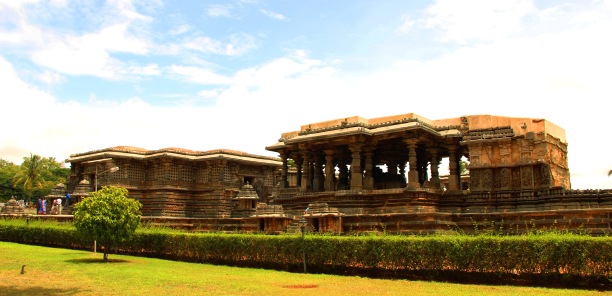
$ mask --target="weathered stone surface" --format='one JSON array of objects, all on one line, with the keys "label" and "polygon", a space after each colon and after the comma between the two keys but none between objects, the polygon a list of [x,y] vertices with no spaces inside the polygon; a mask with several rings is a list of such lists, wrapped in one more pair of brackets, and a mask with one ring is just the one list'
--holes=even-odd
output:
[{"label": "weathered stone surface", "polygon": [[[279,153],[280,158],[265,157],[230,150],[194,151],[176,148],[152,150],[129,147],[116,147],[72,155],[68,161],[72,163],[71,178],[67,189],[83,199],[96,188],[92,183],[97,179],[98,186],[115,185],[126,187],[131,195],[143,203],[143,214],[153,221],[190,229],[278,232],[295,231],[299,220],[307,219],[309,231],[336,232],[442,233],[456,231],[469,232],[492,229],[513,234],[537,229],[563,229],[601,234],[611,231],[612,190],[571,190],[565,134],[563,129],[543,119],[519,118],[485,115],[479,115],[433,120],[411,113],[371,119],[356,116],[303,125],[298,131],[283,133],[277,143],[265,148]],[[462,161],[468,161],[466,173],[462,174]],[[111,166],[118,166],[120,171],[108,172]],[[439,170],[448,171],[449,175],[442,177]]]}]

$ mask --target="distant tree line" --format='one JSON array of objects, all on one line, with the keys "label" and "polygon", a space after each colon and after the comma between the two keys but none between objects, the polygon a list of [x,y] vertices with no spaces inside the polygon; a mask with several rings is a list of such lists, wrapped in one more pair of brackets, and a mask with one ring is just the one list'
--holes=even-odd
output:
[{"label": "distant tree line", "polygon": [[12,197],[18,200],[33,201],[48,195],[52,189],[59,183],[65,184],[66,180],[70,173],[70,169],[62,167],[62,163],[58,162],[54,157],[42,157],[31,153],[29,157],[24,157],[21,165],[17,165],[4,159],[0,159],[0,202],[6,201]]}]

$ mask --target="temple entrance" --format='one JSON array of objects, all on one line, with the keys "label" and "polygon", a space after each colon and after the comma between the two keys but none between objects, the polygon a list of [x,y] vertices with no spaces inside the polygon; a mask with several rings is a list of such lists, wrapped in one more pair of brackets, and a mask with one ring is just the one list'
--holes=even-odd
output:
[{"label": "temple entrance", "polygon": [[317,218],[313,219],[312,218],[313,232],[319,232],[319,219]]}]

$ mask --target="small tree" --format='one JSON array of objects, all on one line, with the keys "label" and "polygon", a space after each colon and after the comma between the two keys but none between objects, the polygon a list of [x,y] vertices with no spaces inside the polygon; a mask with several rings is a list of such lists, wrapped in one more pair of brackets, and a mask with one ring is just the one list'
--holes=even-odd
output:
[{"label": "small tree", "polygon": [[108,261],[108,254],[111,248],[116,246],[119,243],[130,239],[139,224],[141,215],[140,211],[142,204],[138,201],[134,199],[128,198],[128,192],[125,188],[110,186],[106,186],[96,192],[92,192],[90,197],[87,198],[75,205],[74,224],[79,234],[88,239],[95,240],[104,247],[104,261]]}]

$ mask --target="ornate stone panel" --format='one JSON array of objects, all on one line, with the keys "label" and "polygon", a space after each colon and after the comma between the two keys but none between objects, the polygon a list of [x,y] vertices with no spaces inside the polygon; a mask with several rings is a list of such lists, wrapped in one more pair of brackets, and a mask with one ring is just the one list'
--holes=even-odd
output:
[{"label": "ornate stone panel", "polygon": [[122,169],[126,171],[127,178],[130,180],[143,181],[145,180],[145,171],[143,165],[139,163],[135,163],[127,165],[123,168]]},{"label": "ornate stone panel", "polygon": [[481,186],[481,170],[477,169],[475,169],[470,171],[470,175],[471,185],[470,183],[471,190],[475,191],[479,191],[482,189]]},{"label": "ornate stone panel", "polygon": [[521,177],[520,168],[518,167],[512,169],[512,189],[520,189],[521,187]]},{"label": "ornate stone panel", "polygon": [[548,188],[552,186],[551,169],[549,165],[543,165],[541,166],[542,178],[542,183],[541,185]]},{"label": "ornate stone panel", "polygon": [[493,189],[497,190],[501,189],[502,185],[501,173],[501,169],[497,169],[493,170]]},{"label": "ornate stone panel", "polygon": [[538,188],[542,186],[542,181],[543,183],[542,176],[541,172],[542,174],[541,166],[534,166],[533,168],[533,172],[534,184],[535,188]]},{"label": "ornate stone panel", "polygon": [[482,171],[482,189],[484,190],[488,190],[492,188],[493,188],[493,173],[491,169],[486,169]]},{"label": "ornate stone panel", "polygon": [[500,188],[503,189],[508,189],[512,188],[512,172],[510,168],[502,168],[500,171],[500,175],[501,183]]},{"label": "ornate stone panel", "polygon": [[521,167],[521,187],[524,188],[532,188],[533,186],[533,171],[531,166],[523,166],[525,167]]}]

